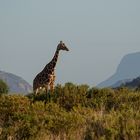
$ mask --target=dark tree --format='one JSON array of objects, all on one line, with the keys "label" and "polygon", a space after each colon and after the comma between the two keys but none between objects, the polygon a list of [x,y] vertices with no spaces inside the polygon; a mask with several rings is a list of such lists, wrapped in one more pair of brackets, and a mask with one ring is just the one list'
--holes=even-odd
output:
[{"label": "dark tree", "polygon": [[0,94],[7,94],[9,90],[9,89],[7,85],[4,81],[0,79]]}]

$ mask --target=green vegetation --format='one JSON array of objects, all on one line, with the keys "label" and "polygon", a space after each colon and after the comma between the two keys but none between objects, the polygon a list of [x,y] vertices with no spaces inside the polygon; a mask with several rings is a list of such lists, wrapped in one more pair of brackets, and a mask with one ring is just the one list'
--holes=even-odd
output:
[{"label": "green vegetation", "polygon": [[0,79],[0,95],[3,94],[7,94],[9,89],[7,85],[4,81]]},{"label": "green vegetation", "polygon": [[0,96],[0,140],[14,139],[15,140],[136,140],[140,139],[140,91],[132,91],[126,88],[114,89],[104,88],[106,89],[91,88],[87,85],[77,85],[70,83],[66,83],[64,86],[60,85],[56,85],[54,93],[49,96],[42,93],[38,96],[35,96],[31,94],[26,97],[19,95],[4,95],[4,94]]}]

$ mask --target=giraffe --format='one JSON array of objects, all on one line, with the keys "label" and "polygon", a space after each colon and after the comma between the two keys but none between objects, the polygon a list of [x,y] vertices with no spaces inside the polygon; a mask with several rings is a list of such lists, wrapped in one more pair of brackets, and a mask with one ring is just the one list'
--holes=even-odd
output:
[{"label": "giraffe", "polygon": [[55,74],[55,69],[59,54],[59,51],[62,50],[69,51],[69,50],[66,46],[61,40],[60,42],[57,46],[54,56],[51,61],[47,64],[41,72],[37,74],[33,81],[33,90],[35,94],[38,94],[40,90],[45,90],[46,92],[47,93],[50,88],[50,91],[53,91],[54,90]]}]

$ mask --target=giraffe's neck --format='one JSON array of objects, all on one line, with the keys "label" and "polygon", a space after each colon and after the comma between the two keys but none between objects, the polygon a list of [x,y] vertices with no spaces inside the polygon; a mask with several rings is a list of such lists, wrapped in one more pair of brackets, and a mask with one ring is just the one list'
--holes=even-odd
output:
[{"label": "giraffe's neck", "polygon": [[58,59],[59,54],[59,50],[57,48],[53,58],[50,63],[52,63],[53,69],[55,67]]},{"label": "giraffe's neck", "polygon": [[59,54],[59,50],[57,48],[56,51],[52,60],[45,66],[44,70],[49,70],[47,69],[51,70],[54,70],[55,67],[58,59]]}]

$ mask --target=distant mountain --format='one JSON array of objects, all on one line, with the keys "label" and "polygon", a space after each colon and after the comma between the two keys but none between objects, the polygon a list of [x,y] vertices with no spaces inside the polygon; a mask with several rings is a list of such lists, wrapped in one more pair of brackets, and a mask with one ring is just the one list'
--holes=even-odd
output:
[{"label": "distant mountain", "polygon": [[28,83],[23,79],[20,77],[13,74],[2,71],[0,71],[0,80],[1,78],[4,82],[5,81],[9,88],[9,92],[11,93],[15,93],[24,94],[32,92],[32,88],[29,83]]},{"label": "distant mountain", "polygon": [[102,82],[98,85],[96,86],[101,87],[110,87],[119,81],[121,81],[125,79],[133,79],[139,76],[140,76],[140,52],[136,52],[138,53],[132,53],[125,56],[124,56],[119,65],[114,75],[113,75],[106,80]]},{"label": "distant mountain", "polygon": [[123,79],[125,80],[121,80],[110,86],[110,87],[114,88],[119,87],[126,84],[127,83],[132,81],[132,79]]},{"label": "distant mountain", "polygon": [[135,88],[140,87],[140,76],[134,79],[130,82],[127,82],[123,85],[126,87],[131,88]]}]

